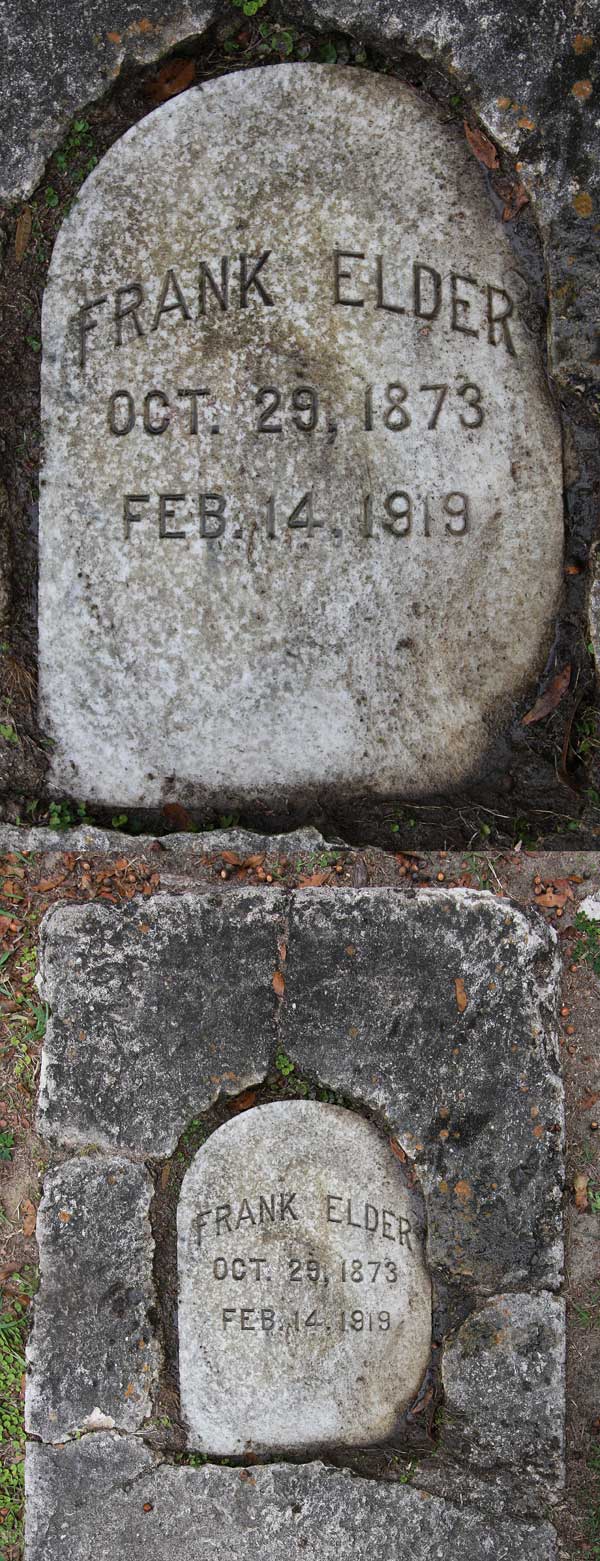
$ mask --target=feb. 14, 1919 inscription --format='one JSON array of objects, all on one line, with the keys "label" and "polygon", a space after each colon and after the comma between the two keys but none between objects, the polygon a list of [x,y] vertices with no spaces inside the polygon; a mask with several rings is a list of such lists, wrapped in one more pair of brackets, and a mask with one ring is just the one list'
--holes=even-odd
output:
[{"label": "feb. 14, 1919 inscription", "polygon": [[371,1124],[350,1111],[308,1101],[260,1106],[225,1125],[201,1148],[184,1180],[178,1216],[180,1398],[192,1445],[216,1456],[327,1445],[355,1445],[391,1437],[401,1413],[417,1395],[431,1350],[431,1286],[423,1257],[423,1201],[407,1181],[388,1144]]},{"label": "feb. 14, 1919 inscription", "polygon": [[43,383],[46,454],[41,493],[40,657],[43,718],[53,740],[52,785],[99,800],[155,805],[173,795],[191,800],[430,789],[461,779],[483,755],[493,727],[542,662],[558,588],[562,529],[559,439],[538,349],[519,312],[525,285],[464,138],[403,84],[359,71],[295,65],[238,73],[182,95],[141,122],[112,148],[89,179],[58,238],[45,297]]}]

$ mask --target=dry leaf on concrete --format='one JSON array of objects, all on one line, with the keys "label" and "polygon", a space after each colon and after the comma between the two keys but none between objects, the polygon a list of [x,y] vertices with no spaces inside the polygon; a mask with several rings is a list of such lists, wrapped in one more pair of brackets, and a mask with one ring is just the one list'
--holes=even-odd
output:
[{"label": "dry leaf on concrete", "polygon": [[465,120],[464,125],[465,135],[470,148],[479,162],[488,169],[496,169],[499,165],[498,158],[495,146],[479,129],[470,127]]}]

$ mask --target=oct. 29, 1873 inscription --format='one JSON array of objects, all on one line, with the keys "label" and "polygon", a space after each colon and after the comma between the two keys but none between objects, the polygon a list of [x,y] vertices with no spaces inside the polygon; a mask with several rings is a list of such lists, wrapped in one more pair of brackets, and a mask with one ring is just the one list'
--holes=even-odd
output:
[{"label": "oct. 29, 1873 inscription", "polygon": [[429,790],[458,781],[476,766],[511,701],[539,670],[548,640],[560,575],[562,519],[559,437],[538,348],[521,312],[526,287],[464,137],[401,83],[359,71],[298,65],[236,73],[184,94],[143,120],[110,150],[87,182],[57,241],[43,308],[45,461],[41,492],[40,661],[43,719],[53,742],[51,785],[98,800],[154,805],[172,795],[194,800]]},{"label": "oct. 29, 1873 inscription", "polygon": [[431,1286],[423,1255],[423,1204],[378,1129],[351,1111],[312,1102],[290,1102],[257,1108],[219,1128],[197,1155],[184,1180],[178,1214],[180,1399],[192,1446],[220,1456],[327,1445],[357,1445],[391,1437],[400,1415],[416,1396],[428,1364],[431,1346]]}]

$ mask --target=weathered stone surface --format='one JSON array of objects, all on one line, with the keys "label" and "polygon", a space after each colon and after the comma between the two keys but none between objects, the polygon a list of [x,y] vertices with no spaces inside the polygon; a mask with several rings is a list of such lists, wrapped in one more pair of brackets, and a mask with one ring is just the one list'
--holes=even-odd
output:
[{"label": "weathered stone surface", "polygon": [[105,906],[57,907],[44,919],[40,953],[40,992],[53,1010],[44,1043],[38,1118],[43,1135],[64,1145],[97,1145],[160,1158],[172,1151],[186,1123],[223,1093],[235,1094],[264,1077],[271,1048],[275,1000],[271,979],[277,966],[277,931],[281,925],[282,895],[247,891],[225,897],[217,891],[206,896],[157,897],[116,912]]},{"label": "weathered stone surface", "polygon": [[510,1469],[523,1483],[540,1480],[551,1489],[561,1484],[564,1477],[565,1339],[565,1303],[547,1292],[539,1295],[509,1294],[492,1298],[481,1310],[472,1314],[444,1348],[442,1369],[445,1397],[440,1447],[488,1474]]},{"label": "weathered stone surface", "polygon": [[154,1296],[152,1273],[153,1244],[148,1215],[153,1186],[144,1168],[119,1160],[90,1157],[64,1164],[48,1175],[36,1226],[40,1252],[41,1286],[35,1302],[33,1330],[28,1347],[26,1422],[28,1431],[52,1443],[86,1429],[102,1426],[131,1431],[139,1430],[149,1414],[159,1366],[159,1351],[150,1317]]},{"label": "weathered stone surface", "polygon": [[279,1464],[247,1471],[209,1466],[202,1468],[172,1467],[132,1441],[99,1434],[60,1449],[30,1446],[27,1469],[28,1509],[26,1561],[116,1561],[203,1561],[301,1561],[337,1561],[348,1553],[358,1561],[433,1561],[437,1557],[465,1561],[557,1561],[556,1534],[549,1524],[490,1520],[477,1511],[430,1497],[417,1489],[353,1477],[315,1463],[295,1468]]},{"label": "weathered stone surface", "polygon": [[68,6],[57,6],[50,0],[7,1],[0,17],[2,75],[0,79],[0,129],[4,150],[0,195],[8,200],[29,194],[42,175],[46,161],[70,122],[87,103],[102,96],[125,66],[157,60],[178,43],[204,31],[219,7],[210,0],[190,0],[166,9],[161,0],[145,0],[143,11],[135,0],[69,0]]},{"label": "weathered stone surface", "polygon": [[311,1101],[269,1103],[222,1126],[199,1151],[184,1180],[178,1211],[179,1367],[182,1406],[192,1445],[216,1457],[321,1446],[362,1445],[391,1438],[401,1413],[417,1395],[431,1354],[431,1286],[423,1258],[423,1204],[385,1139],[373,1125],[352,1112]]},{"label": "weathered stone surface", "polygon": [[[42,1067],[40,1122],[43,1133],[62,1144],[100,1145],[158,1157],[171,1152],[186,1122],[223,1092],[234,1094],[263,1079],[276,1049],[283,1049],[302,1072],[338,1093],[383,1113],[415,1163],[428,1201],[428,1260],[443,1273],[459,1264],[466,1280],[492,1293],[534,1285],[555,1288],[561,1277],[562,1100],[556,1028],[558,965],[555,935],[535,913],[528,917],[510,903],[476,891],[423,891],[406,898],[392,889],[282,892],[245,890],[159,898],[125,907],[60,907],[46,919],[42,933],[41,992],[52,1008]],[[277,1000],[272,985],[283,942],[286,946],[284,998]]]},{"label": "weathered stone surface", "polygon": [[[165,865],[172,858],[183,860],[191,870],[200,857],[217,857],[225,851],[238,855],[241,860],[254,854],[261,854],[272,860],[284,855],[295,860],[339,848],[339,840],[329,841],[316,828],[308,827],[275,835],[239,828],[204,830],[198,834],[183,831],[163,836],[159,839],[161,879]],[[147,857],[149,852],[156,852],[156,835],[130,835],[125,832],[85,824],[64,830],[57,830],[42,826],[30,828],[0,823],[0,852],[20,851],[40,854],[48,852],[74,852],[85,855],[126,855],[131,859]]]},{"label": "weathered stone surface", "polygon": [[289,918],[285,994],[279,1028],[280,1044],[301,1072],[312,1073],[331,1088],[385,1112],[405,1150],[415,1161],[428,1204],[428,1253],[430,1264],[450,1272],[456,1269],[489,1292],[535,1284],[555,1288],[561,1276],[562,1090],[559,1076],[556,1025],[558,966],[555,935],[535,914],[529,918],[509,902],[466,889],[446,893],[424,890],[412,900],[384,890],[341,890],[325,899],[312,889],[294,895]]},{"label": "weathered stone surface", "polygon": [[158,806],[172,795],[196,805],[412,793],[460,783],[475,771],[549,650],[561,579],[563,536],[560,438],[538,347],[520,310],[521,285],[514,254],[461,132],[398,81],[360,71],[309,65],[282,65],[207,82],[147,116],[111,148],[87,182],[57,238],[44,301],[43,413],[46,435],[40,494],[40,677],[42,722],[52,740],[51,788],[99,801]]},{"label": "weathered stone surface", "polygon": [[[595,295],[597,269],[598,149],[594,89],[597,42],[597,13],[591,1],[582,6],[578,0],[523,0],[517,13],[511,0],[488,0],[485,28],[477,0],[373,0],[367,9],[359,0],[287,0],[280,17],[286,24],[338,30],[365,40],[392,56],[408,51],[435,61],[475,106],[485,127],[518,162],[520,175],[535,204],[550,282],[550,357],[557,377],[579,393],[598,378]],[[214,13],[226,24],[232,19],[228,0],[214,6],[187,6],[165,22],[158,0],[149,0],[142,19],[128,0],[107,7],[102,0],[74,0],[58,14],[48,0],[5,0],[3,61],[6,70],[0,96],[4,172],[0,192],[6,199],[29,194],[42,171],[43,158],[55,145],[66,121],[99,92],[123,58],[154,58],[194,32],[200,35]]]}]

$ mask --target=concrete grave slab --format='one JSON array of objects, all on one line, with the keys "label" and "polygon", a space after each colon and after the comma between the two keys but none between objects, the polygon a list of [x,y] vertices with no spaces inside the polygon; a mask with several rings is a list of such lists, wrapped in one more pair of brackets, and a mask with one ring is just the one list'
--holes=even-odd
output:
[{"label": "concrete grave slab", "polygon": [[[551,1527],[537,1519],[560,1488],[563,1470],[564,1322],[561,1282],[562,1095],[557,1065],[557,956],[555,935],[536,914],[474,891],[230,891],[219,892],[158,897],[139,905],[62,907],[44,922],[41,992],[54,1006],[47,1032],[42,1119],[57,1146],[105,1147],[52,1173],[42,1218],[44,1269],[33,1340],[30,1427],[47,1445],[31,1445],[28,1561],[53,1561],[59,1544],[77,1561],[134,1561],[151,1547],[157,1561],[226,1557],[334,1556],[350,1535],[377,1561],[445,1555],[555,1561],[557,1544]],[[364,1448],[406,1452],[402,1406],[410,1415],[424,1370],[440,1411],[436,1458],[415,1459],[414,1488],[306,1464],[278,1468],[281,1450],[314,1456],[306,1426],[349,1467]],[[162,1257],[155,1267],[156,1309],[137,1272],[148,1273],[147,1172],[127,1157],[144,1157],[157,1168],[198,1112],[208,1138],[191,1163],[179,1199],[179,1296],[163,1270],[167,1251],[175,1268],[175,1196],[168,1241],[154,1205]],[[353,1263],[369,1264],[376,1216],[381,1238],[396,1228],[397,1291],[389,1306],[367,1304]],[[298,1098],[251,1107],[216,1130],[210,1103],[264,1081],[277,1060],[294,1080]],[[108,1271],[92,1297],[93,1323],[63,1327],[64,1299],[80,1285],[86,1251],[93,1267],[103,1229],[109,1249]],[[115,1199],[139,1176],[141,1244],[127,1254]],[[122,1381],[138,1386],[130,1347],[141,1338],[152,1362],[145,1401],[133,1406]],[[174,1467],[172,1450],[192,1456],[260,1458],[267,1468]],[[184,1441],[164,1443],[157,1397],[167,1383]],[[400,1260],[404,1219],[417,1233],[413,1293],[397,1301],[410,1270]],[[390,1363],[384,1348],[395,1313],[414,1343]],[[59,1217],[90,1201],[67,1271],[64,1257],[72,1223]],[[338,1311],[362,1316],[343,1343],[327,1331]],[[303,1218],[276,1221],[278,1191]],[[310,1346],[287,1347],[312,1312]],[[276,1226],[275,1239],[262,1240],[260,1209]],[[131,1072],[154,1099],[140,1108]],[[121,1276],[115,1324],[111,1259]],[[155,1451],[132,1444],[131,1432],[152,1437]],[[104,1435],[102,1414],[128,1435]],[[175,1313],[175,1346],[160,1320]],[[105,1395],[94,1390],[108,1361]],[[59,1378],[68,1339],[73,1357]],[[370,1324],[390,1312],[389,1330]],[[81,1442],[50,1446],[80,1431]],[[44,1367],[53,1328],[52,1368]],[[127,1017],[132,990],[141,1005]],[[163,1341],[166,1376],[157,1371]]]},{"label": "concrete grave slab", "polygon": [[208,81],[150,114],[113,145],[84,185],[57,239],[44,300],[42,390],[46,458],[40,482],[40,678],[42,723],[52,741],[50,790],[100,802],[159,807],[173,794],[196,807],[345,797],[425,794],[462,782],[476,770],[549,651],[561,582],[563,519],[560,433],[539,349],[521,310],[514,255],[461,131],[399,81],[381,75],[313,65],[281,65]]},{"label": "concrete grave slab", "polygon": [[419,1390],[431,1355],[431,1285],[424,1261],[423,1201],[378,1129],[354,1113],[310,1100],[267,1104],[224,1125],[197,1154],[184,1180],[178,1209],[179,1357],[182,1408],[190,1430],[190,1444],[212,1455],[233,1455],[316,1446],[363,1445],[393,1437],[400,1416]]},{"label": "concrete grave slab", "polygon": [[235,895],[161,897],[131,906],[124,920],[107,907],[57,907],[46,920],[40,953],[39,986],[52,1010],[48,1044],[44,1051],[39,1102],[39,1121],[43,1135],[70,1148],[92,1144],[152,1157],[170,1155],[187,1121],[215,1100],[221,1091],[234,1095],[264,1077],[270,1053],[274,1000],[272,978],[277,965],[277,932],[282,923],[283,899],[275,890],[266,901],[261,891],[251,890]]},{"label": "concrete grave slab", "polygon": [[98,1561],[184,1561],[302,1561],[336,1561],[348,1552],[358,1561],[433,1561],[436,1557],[464,1561],[557,1561],[556,1535],[549,1523],[491,1521],[474,1509],[437,1499],[418,1489],[360,1479],[313,1462],[298,1468],[275,1464],[263,1469],[175,1468],[138,1443],[100,1433],[60,1449],[33,1445],[30,1449],[27,1474],[29,1519],[27,1561]]},{"label": "concrete grave slab", "polygon": [[461,1268],[490,1293],[509,1287],[558,1286],[562,1273],[561,1214],[563,1102],[559,1070],[556,1016],[558,957],[554,933],[536,916],[528,917],[508,901],[470,890],[422,890],[412,899],[382,891],[342,890],[327,900],[310,888],[291,897],[285,995],[279,1029],[280,1044],[299,1069],[385,1114],[407,1154],[414,1158],[428,1203],[428,1261],[451,1273],[460,1254]]},{"label": "concrete grave slab", "polygon": [[444,1347],[442,1371],[446,1401],[440,1443],[455,1457],[465,1453],[471,1466],[488,1475],[506,1469],[518,1475],[520,1484],[542,1482],[549,1491],[557,1491],[564,1481],[565,1311],[565,1300],[543,1292],[533,1295],[510,1293],[490,1299],[481,1310],[473,1312]]},{"label": "concrete grave slab", "polygon": [[148,1217],[153,1185],[144,1168],[123,1161],[95,1156],[63,1164],[48,1175],[37,1221],[40,1262],[41,1290],[36,1300],[34,1328],[28,1344],[26,1427],[29,1433],[53,1442],[100,1427],[132,1432],[139,1430],[150,1413],[152,1397],[157,1385],[160,1352],[156,1337],[152,1264],[154,1246]]}]

